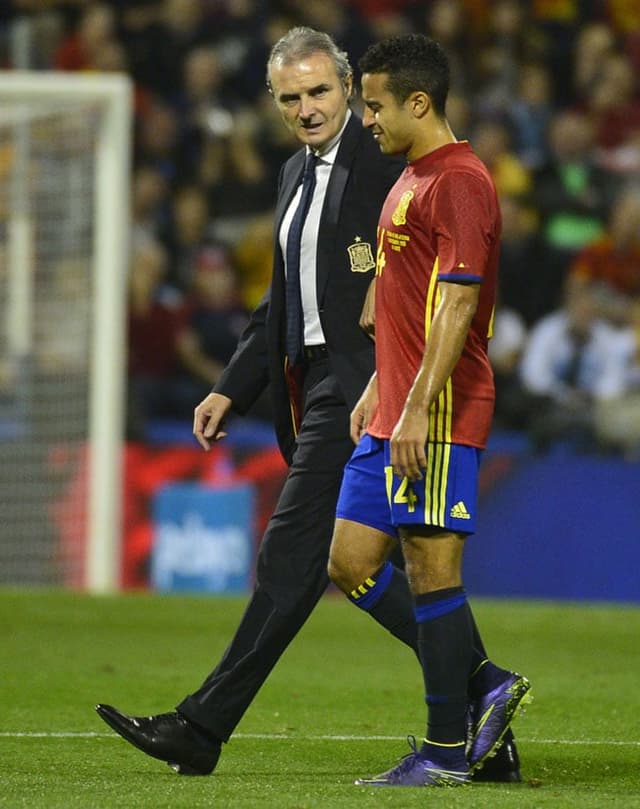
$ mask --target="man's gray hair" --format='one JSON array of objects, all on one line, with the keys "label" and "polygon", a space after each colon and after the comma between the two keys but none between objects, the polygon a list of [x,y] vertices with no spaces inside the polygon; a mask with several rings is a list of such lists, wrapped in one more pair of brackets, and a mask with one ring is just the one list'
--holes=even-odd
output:
[{"label": "man's gray hair", "polygon": [[319,52],[325,53],[334,63],[337,75],[344,86],[347,79],[353,72],[346,52],[342,51],[328,34],[305,26],[299,26],[291,29],[274,44],[267,63],[267,87],[272,90],[270,76],[272,66],[276,63],[286,65],[308,57],[313,54]]}]

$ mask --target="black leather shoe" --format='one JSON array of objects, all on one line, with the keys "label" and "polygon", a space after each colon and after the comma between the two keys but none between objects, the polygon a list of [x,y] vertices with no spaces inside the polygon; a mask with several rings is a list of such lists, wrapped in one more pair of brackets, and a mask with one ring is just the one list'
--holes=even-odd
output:
[{"label": "black leather shoe", "polygon": [[184,717],[176,712],[146,717],[131,717],[123,714],[112,706],[97,704],[96,710],[100,717],[115,731],[127,741],[148,755],[166,762],[178,773],[184,775],[208,775],[214,770],[221,752],[221,742],[208,737]]},{"label": "black leather shoe", "polygon": [[521,781],[519,757],[514,737],[510,734],[498,749],[495,755],[485,760],[481,768],[474,771],[472,775],[472,781],[481,782],[495,782],[516,783]]}]

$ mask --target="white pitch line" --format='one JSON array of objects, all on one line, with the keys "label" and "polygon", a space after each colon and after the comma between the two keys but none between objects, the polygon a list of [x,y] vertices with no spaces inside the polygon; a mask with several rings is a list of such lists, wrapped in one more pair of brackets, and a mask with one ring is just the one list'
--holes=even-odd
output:
[{"label": "white pitch line", "polygon": [[[302,738],[312,741],[403,741],[405,737],[374,735],[313,735],[265,734],[239,733],[233,735],[233,739],[278,740],[298,740]],[[118,734],[106,732],[38,732],[0,731],[0,738],[49,738],[56,739],[87,738],[104,738],[119,739]],[[551,739],[527,738],[519,735],[518,742],[537,744],[550,744],[578,746],[623,746],[640,747],[640,741],[636,740],[623,741],[619,740],[573,739]]]}]

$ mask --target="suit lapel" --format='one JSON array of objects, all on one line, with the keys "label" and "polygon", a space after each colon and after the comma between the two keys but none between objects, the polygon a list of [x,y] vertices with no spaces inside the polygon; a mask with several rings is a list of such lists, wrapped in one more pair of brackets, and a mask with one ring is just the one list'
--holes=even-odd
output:
[{"label": "suit lapel", "polygon": [[283,168],[279,186],[274,218],[273,243],[273,271],[272,275],[270,317],[279,322],[280,313],[284,306],[284,260],[280,246],[279,238],[282,221],[290,203],[300,182],[304,166],[305,150],[301,149],[289,159]]},{"label": "suit lapel", "polygon": [[274,221],[276,240],[276,244],[278,243],[279,233],[283,218],[301,180],[305,159],[305,149],[301,149],[293,155],[285,165],[277,200],[276,205]]},{"label": "suit lapel", "polygon": [[356,150],[359,141],[363,130],[360,118],[353,112],[343,134],[329,180],[321,216],[316,259],[317,273],[316,283],[318,304],[321,305],[330,270],[334,264],[333,257],[333,248],[336,243],[339,223],[339,216],[342,200]]}]

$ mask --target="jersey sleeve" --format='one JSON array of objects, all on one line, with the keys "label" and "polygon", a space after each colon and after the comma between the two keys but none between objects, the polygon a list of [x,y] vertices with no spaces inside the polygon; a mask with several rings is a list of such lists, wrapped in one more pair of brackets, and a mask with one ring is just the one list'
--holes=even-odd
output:
[{"label": "jersey sleeve", "polygon": [[481,283],[487,266],[487,257],[495,238],[495,225],[497,218],[497,202],[494,189],[488,181],[466,172],[449,172],[438,181],[433,208],[433,226],[437,243],[438,267],[438,280],[457,282]]}]

